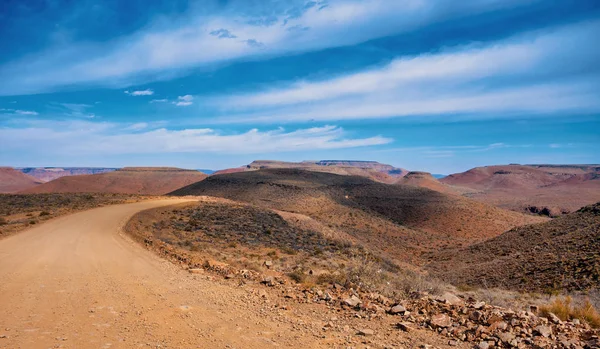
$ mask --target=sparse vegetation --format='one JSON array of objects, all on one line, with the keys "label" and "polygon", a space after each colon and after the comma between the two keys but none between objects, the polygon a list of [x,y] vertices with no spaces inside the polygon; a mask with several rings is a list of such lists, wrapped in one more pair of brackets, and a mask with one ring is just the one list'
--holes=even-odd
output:
[{"label": "sparse vegetation", "polygon": [[544,315],[551,313],[557,316],[564,321],[575,319],[587,322],[591,326],[595,328],[600,328],[600,314],[588,298],[579,304],[574,304],[573,299],[569,296],[562,298],[557,298],[550,304],[540,307],[540,312]]}]

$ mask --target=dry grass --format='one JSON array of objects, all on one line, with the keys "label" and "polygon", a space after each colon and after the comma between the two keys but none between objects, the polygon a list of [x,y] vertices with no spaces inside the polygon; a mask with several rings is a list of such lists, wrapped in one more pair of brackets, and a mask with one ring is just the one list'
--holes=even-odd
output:
[{"label": "dry grass", "polygon": [[562,298],[557,298],[550,304],[540,307],[541,314],[546,315],[550,313],[554,314],[564,321],[575,319],[587,322],[591,326],[595,328],[600,328],[600,315],[589,299],[585,299],[581,304],[575,304],[570,296]]}]

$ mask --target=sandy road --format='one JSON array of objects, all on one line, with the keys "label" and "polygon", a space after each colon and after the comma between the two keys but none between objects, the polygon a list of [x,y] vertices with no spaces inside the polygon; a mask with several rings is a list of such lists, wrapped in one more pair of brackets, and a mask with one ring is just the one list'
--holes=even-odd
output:
[{"label": "sandy road", "polygon": [[288,322],[262,315],[258,305],[253,303],[247,290],[217,282],[204,280],[179,269],[142,248],[121,234],[119,229],[135,212],[186,200],[162,200],[104,207],[78,213],[56,219],[0,241],[0,348],[222,348],[321,347],[318,343],[293,331]]}]

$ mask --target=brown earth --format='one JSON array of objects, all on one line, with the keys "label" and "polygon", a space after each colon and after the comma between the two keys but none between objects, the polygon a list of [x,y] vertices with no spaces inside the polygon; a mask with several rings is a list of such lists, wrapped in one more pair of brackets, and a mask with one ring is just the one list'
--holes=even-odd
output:
[{"label": "brown earth", "polygon": [[345,176],[292,169],[271,169],[239,173],[211,176],[205,180],[175,191],[171,195],[206,195],[246,202],[262,207],[304,216],[335,231],[338,236],[350,236],[351,240],[376,249],[386,257],[392,257],[398,261],[419,264],[422,253],[448,247],[464,246],[496,236],[516,226],[544,221],[544,219],[504,210],[457,196],[448,195],[427,189],[404,185],[387,185],[357,176]]},{"label": "brown earth", "polygon": [[48,182],[55,179],[65,176],[82,175],[86,175],[103,173],[110,172],[117,170],[116,168],[105,168],[83,167],[67,167],[63,168],[59,167],[39,167],[35,168],[30,167],[26,168],[19,168],[18,170],[43,182]]},{"label": "brown earth", "polygon": [[37,186],[42,183],[42,182],[15,169],[8,167],[0,167],[0,193],[13,193],[33,188]]},{"label": "brown earth", "polygon": [[104,207],[61,217],[0,241],[0,310],[0,347],[29,349],[48,348],[261,348],[289,347],[293,348],[392,347],[418,347],[422,345],[433,345],[437,348],[469,348],[465,343],[448,343],[448,338],[419,327],[405,333],[394,326],[399,318],[359,310],[345,312],[324,302],[301,301],[283,297],[279,287],[270,288],[245,281],[240,277],[224,279],[200,273],[192,274],[152,254],[121,234],[120,228],[135,212],[169,204],[181,203],[185,200],[166,200]]},{"label": "brown earth", "polygon": [[425,188],[444,193],[449,194],[459,194],[459,190],[456,189],[449,185],[442,183],[438,179],[434,178],[431,174],[427,172],[412,171],[407,173],[404,177],[397,181],[396,184],[409,185]]},{"label": "brown earth", "polygon": [[135,202],[157,198],[152,196],[144,196],[129,194],[106,194],[96,193],[92,194],[74,193],[58,193],[54,194],[0,194],[0,239],[48,220],[71,213],[107,205]]},{"label": "brown earth", "polygon": [[432,261],[428,267],[432,273],[458,285],[462,284],[483,287],[499,287],[524,291],[552,291],[561,290],[578,291],[592,289],[600,289],[600,202],[593,205],[587,206],[573,213],[556,218],[549,222],[515,228],[493,239],[459,250],[446,252],[432,257]]},{"label": "brown earth", "polygon": [[383,183],[393,183],[408,173],[405,169],[393,167],[393,166],[372,161],[356,161],[334,160],[309,161],[295,162],[288,162],[269,160],[257,160],[246,166],[218,171],[214,174],[221,174],[234,173],[248,171],[254,171],[262,169],[299,169],[318,172],[333,173],[331,174],[362,176]]},{"label": "brown earth", "polygon": [[128,167],[111,172],[91,175],[68,176],[60,178],[23,192],[24,193],[119,193],[153,195],[161,195],[190,184],[204,179],[208,176],[200,171],[163,167]]},{"label": "brown earth", "polygon": [[465,172],[451,175],[442,179],[442,183],[470,189],[464,196],[500,207],[521,212],[527,212],[551,216],[557,216],[564,213],[572,212],[583,206],[597,202],[600,198],[600,165],[506,165],[502,166],[491,166],[475,168]]}]

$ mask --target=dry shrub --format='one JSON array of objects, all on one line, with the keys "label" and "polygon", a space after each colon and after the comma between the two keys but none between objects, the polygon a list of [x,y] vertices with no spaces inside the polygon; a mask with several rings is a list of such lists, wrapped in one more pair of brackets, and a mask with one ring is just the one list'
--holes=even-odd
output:
[{"label": "dry shrub", "polygon": [[0,217],[0,225],[4,225],[8,224],[8,221],[4,218]]},{"label": "dry shrub", "polygon": [[540,307],[541,314],[546,316],[552,313],[559,317],[561,320],[565,321],[573,319],[578,319],[586,322],[595,328],[600,328],[600,315],[588,298],[583,303],[574,305],[571,297],[569,296],[564,298],[556,298],[553,302],[548,305]]}]

